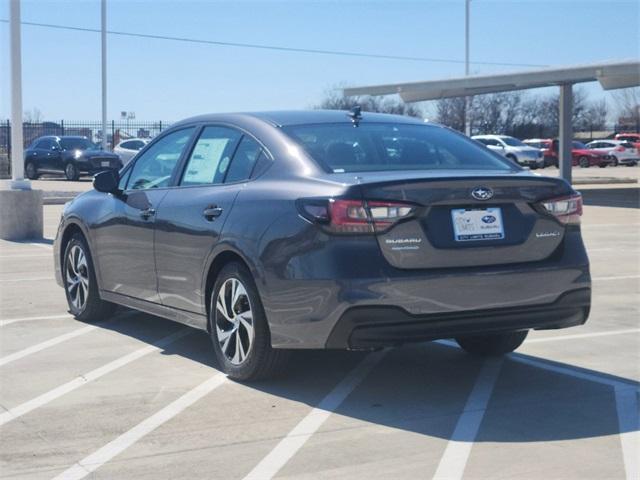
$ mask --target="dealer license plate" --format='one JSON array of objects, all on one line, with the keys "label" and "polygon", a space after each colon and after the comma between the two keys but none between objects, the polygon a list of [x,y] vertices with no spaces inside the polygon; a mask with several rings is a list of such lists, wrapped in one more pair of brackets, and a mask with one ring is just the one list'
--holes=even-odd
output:
[{"label": "dealer license plate", "polygon": [[504,238],[504,230],[501,212],[501,208],[487,208],[485,209],[453,209],[451,213],[454,231],[454,240],[459,241],[499,240]]}]

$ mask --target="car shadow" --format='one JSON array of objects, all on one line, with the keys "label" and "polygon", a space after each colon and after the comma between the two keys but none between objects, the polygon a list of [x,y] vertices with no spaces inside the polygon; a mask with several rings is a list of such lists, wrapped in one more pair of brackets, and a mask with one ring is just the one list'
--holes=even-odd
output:
[{"label": "car shadow", "polygon": [[[603,437],[639,430],[638,423],[619,425],[615,389],[631,389],[637,393],[640,382],[574,366],[516,353],[504,358],[480,431],[475,439],[455,438],[459,441],[492,442],[544,442]],[[438,342],[428,342],[386,350],[382,359],[335,411],[337,415],[369,424],[403,430],[430,437],[450,439],[485,360],[465,353],[458,348]],[[247,388],[314,407],[357,365],[370,354],[363,352],[315,350],[294,352],[287,368],[280,377],[256,382],[234,382]],[[112,330],[148,343],[186,327],[167,320],[121,308],[112,321],[101,324],[101,328]],[[162,355],[177,355],[218,370],[207,333],[193,329],[188,336],[161,349]]]},{"label": "car shadow", "polygon": [[577,188],[582,195],[584,205],[591,206],[600,206],[624,208],[640,208],[640,187],[636,186],[634,187],[614,188],[592,189],[587,189],[581,190],[578,186]]}]

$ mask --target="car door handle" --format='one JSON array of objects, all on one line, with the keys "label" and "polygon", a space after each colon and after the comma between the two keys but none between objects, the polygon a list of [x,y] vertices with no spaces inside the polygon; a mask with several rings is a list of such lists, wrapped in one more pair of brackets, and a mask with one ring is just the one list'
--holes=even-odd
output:
[{"label": "car door handle", "polygon": [[150,207],[140,211],[140,216],[145,220],[147,220],[155,215],[156,211],[155,209]]},{"label": "car door handle", "polygon": [[204,209],[203,214],[206,220],[211,221],[218,217],[222,214],[223,210],[222,208],[215,206],[212,205]]}]

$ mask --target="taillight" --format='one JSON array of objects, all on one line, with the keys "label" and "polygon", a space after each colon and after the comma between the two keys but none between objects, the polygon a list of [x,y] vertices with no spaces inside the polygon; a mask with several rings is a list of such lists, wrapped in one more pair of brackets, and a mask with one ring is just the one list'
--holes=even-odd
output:
[{"label": "taillight", "polygon": [[551,214],[564,224],[579,224],[582,213],[582,197],[579,193],[571,196],[557,198],[548,200],[541,203],[547,212]]},{"label": "taillight", "polygon": [[414,206],[398,202],[366,201],[359,200],[337,199],[320,200],[314,199],[301,199],[298,203],[300,212],[304,218],[321,225],[326,229],[334,233],[359,234],[369,234],[386,230],[399,221],[410,216],[415,210]]},{"label": "taillight", "polygon": [[620,152],[624,152],[625,150],[626,149],[622,146],[619,146],[615,148],[615,151]]}]

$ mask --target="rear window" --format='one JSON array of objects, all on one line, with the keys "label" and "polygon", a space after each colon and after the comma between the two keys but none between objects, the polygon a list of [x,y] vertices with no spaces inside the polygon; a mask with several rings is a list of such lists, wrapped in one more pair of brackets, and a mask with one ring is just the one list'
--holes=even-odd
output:
[{"label": "rear window", "polygon": [[336,124],[296,125],[283,127],[284,131],[297,142],[320,164],[329,171],[335,173],[371,171],[422,170],[453,169],[490,170],[513,170],[519,168],[477,143],[445,128],[426,125],[400,124],[361,124],[355,128],[352,124],[341,123]]}]

